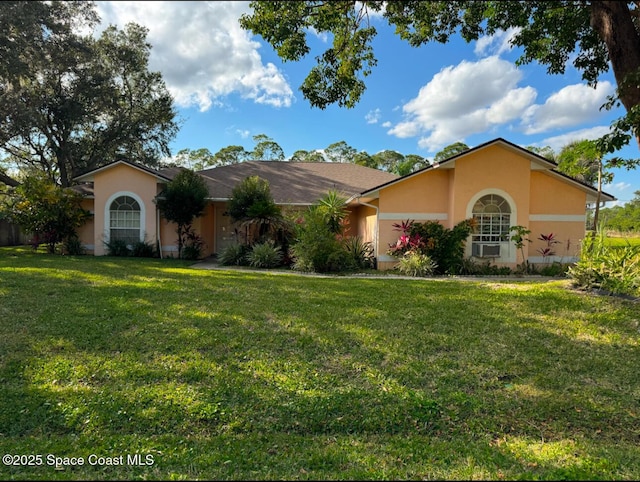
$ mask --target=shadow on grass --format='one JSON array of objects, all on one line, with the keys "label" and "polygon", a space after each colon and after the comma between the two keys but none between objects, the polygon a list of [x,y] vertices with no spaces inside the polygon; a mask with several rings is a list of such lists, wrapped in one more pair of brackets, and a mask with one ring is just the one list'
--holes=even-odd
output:
[{"label": "shadow on grass", "polygon": [[[301,279],[242,273],[185,271],[179,266],[106,260],[79,268],[73,262],[55,260],[51,269],[19,262],[8,268],[0,261],[2,310],[12,315],[2,329],[0,374],[7,392],[0,402],[0,434],[19,440],[25,437],[44,445],[49,437],[80,437],[99,445],[116,438],[143,437],[169,454],[165,463],[188,478],[197,464],[212,478],[242,476],[250,478],[335,478],[337,470],[347,478],[420,477],[450,478],[515,476],[551,478],[592,478],[639,473],[638,463],[625,461],[625,454],[637,453],[638,350],[632,324],[638,308],[620,301],[581,297],[552,286],[518,285],[390,280]],[[194,458],[187,464],[176,444],[180,439],[193,448]],[[247,456],[247,446],[257,452]]]}]

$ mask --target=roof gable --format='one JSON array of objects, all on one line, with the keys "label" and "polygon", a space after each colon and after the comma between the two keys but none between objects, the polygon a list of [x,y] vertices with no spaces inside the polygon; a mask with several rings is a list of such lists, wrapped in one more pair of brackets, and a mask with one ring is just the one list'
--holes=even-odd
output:
[{"label": "roof gable", "polygon": [[[557,170],[558,165],[554,162],[506,140],[502,138],[496,138],[496,139],[486,142],[468,150],[457,154],[439,163],[435,163],[419,170],[360,193],[361,197],[377,197],[377,193],[382,189],[403,181],[407,179],[435,169],[454,169],[456,160],[472,155],[479,151],[496,145],[515,153],[527,159],[531,162],[531,169],[542,171],[586,192],[591,201],[594,202],[597,194],[597,189],[588,184],[584,183],[558,171]],[[617,198],[607,193],[602,192],[602,201],[612,201]]]},{"label": "roof gable", "polygon": [[124,160],[118,160],[103,166],[93,169],[74,178],[75,181],[80,182],[92,182],[96,174],[113,168],[119,165],[124,165],[140,171],[150,175],[162,182],[167,182],[173,179],[177,173],[182,168],[169,168],[161,170],[157,170],[135,163]]}]

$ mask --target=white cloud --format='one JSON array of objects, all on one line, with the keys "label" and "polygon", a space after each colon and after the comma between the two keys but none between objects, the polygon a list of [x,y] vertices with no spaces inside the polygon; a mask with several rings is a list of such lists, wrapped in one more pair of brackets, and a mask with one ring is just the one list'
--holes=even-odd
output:
[{"label": "white cloud", "polygon": [[557,153],[565,146],[575,141],[585,140],[595,140],[609,133],[611,128],[608,126],[596,126],[590,128],[573,131],[564,134],[543,139],[542,141],[536,144],[539,147],[549,146]]},{"label": "white cloud", "polygon": [[115,2],[95,2],[105,25],[110,23],[122,28],[127,22],[134,22],[149,28],[147,40],[152,46],[150,57],[150,69],[161,72],[168,88],[178,105],[183,107],[196,106],[202,111],[210,109],[212,105],[223,105],[224,97],[232,93],[259,103],[282,107],[289,107],[293,99],[293,93],[287,80],[274,64],[263,64],[258,51],[260,44],[251,40],[250,33],[241,29],[238,19],[241,14],[249,11],[248,2],[180,2],[162,1],[140,2],[131,1]]},{"label": "white cloud", "polygon": [[536,90],[531,87],[518,88],[517,85],[523,74],[511,63],[500,59],[495,55],[476,62],[463,61],[456,66],[450,66],[443,69],[427,84],[420,89],[418,96],[403,106],[404,119],[387,132],[401,138],[423,135],[418,145],[432,152],[474,133],[486,131],[500,124],[504,124],[520,117],[536,98]]},{"label": "white cloud", "polygon": [[[626,197],[632,197],[631,194],[628,194],[628,189],[632,187],[632,184],[625,182],[619,182],[612,184],[603,184],[602,189],[603,191],[616,196],[622,195]],[[620,199],[611,202],[607,202],[606,207],[610,208],[616,206],[624,206],[630,199],[621,200]]]},{"label": "white cloud", "polygon": [[611,190],[618,192],[622,192],[626,190],[632,186],[630,183],[624,182],[622,181],[617,183],[613,184],[612,188],[614,188]]},{"label": "white cloud", "polygon": [[365,115],[365,119],[368,125],[369,124],[373,124],[378,123],[381,117],[381,111],[378,107],[374,110],[370,111]]},{"label": "white cloud", "polygon": [[511,27],[506,31],[501,30],[492,35],[480,37],[476,42],[474,52],[476,55],[481,57],[487,55],[499,55],[505,52],[509,52],[514,47],[510,44],[514,36],[521,30],[515,27]]},{"label": "white cloud", "polygon": [[567,86],[554,93],[542,104],[533,105],[528,109],[523,118],[524,133],[529,134],[534,134],[548,131],[554,129],[574,126],[592,120],[600,114],[599,109],[606,101],[607,97],[614,92],[614,86],[608,81],[598,82],[596,89],[583,84],[575,84]]}]

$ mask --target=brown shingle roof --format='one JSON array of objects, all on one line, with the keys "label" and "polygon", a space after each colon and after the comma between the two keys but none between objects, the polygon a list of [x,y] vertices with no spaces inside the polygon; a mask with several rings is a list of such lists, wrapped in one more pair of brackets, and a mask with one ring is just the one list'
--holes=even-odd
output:
[{"label": "brown shingle roof", "polygon": [[211,199],[230,199],[233,188],[249,176],[257,176],[268,181],[274,201],[279,204],[312,204],[323,196],[331,189],[335,189],[347,198],[398,178],[398,175],[350,163],[338,163],[320,162],[314,163],[278,161],[247,161],[241,163],[199,171],[207,181]]}]

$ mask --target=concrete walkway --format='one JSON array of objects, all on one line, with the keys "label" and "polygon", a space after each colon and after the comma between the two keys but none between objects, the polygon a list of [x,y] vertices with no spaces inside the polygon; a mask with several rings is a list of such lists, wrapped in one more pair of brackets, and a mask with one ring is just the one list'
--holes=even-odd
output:
[{"label": "concrete walkway", "polygon": [[244,266],[226,266],[220,265],[214,258],[207,258],[192,265],[191,268],[209,270],[236,271],[276,275],[283,275],[306,276],[320,278],[346,278],[369,279],[391,279],[424,280],[444,281],[453,280],[459,281],[512,282],[520,282],[533,281],[540,282],[559,281],[566,280],[566,278],[535,275],[475,276],[464,276],[460,275],[450,276],[414,277],[385,272],[380,272],[380,274],[364,273],[344,274],[333,274],[311,273],[302,272],[285,269],[254,269]]}]

